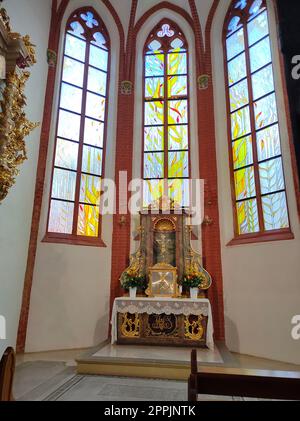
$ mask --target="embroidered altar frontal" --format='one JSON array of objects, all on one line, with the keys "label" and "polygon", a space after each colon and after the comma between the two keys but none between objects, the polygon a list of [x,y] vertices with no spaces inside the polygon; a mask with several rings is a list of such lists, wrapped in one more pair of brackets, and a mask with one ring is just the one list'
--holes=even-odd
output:
[{"label": "embroidered altar frontal", "polygon": [[112,343],[125,344],[158,345],[196,347],[207,347],[213,350],[213,328],[210,302],[206,299],[199,299],[195,300],[187,299],[155,298],[139,298],[133,299],[127,298],[116,298],[114,305],[112,319]]}]

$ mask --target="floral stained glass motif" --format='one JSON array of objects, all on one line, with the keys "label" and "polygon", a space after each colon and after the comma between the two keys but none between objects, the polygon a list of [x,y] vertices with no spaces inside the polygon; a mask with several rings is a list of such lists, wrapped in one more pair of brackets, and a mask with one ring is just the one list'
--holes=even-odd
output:
[{"label": "floral stained glass motif", "polygon": [[49,215],[48,233],[88,237],[94,238],[99,236],[101,189],[101,178],[103,174],[104,145],[107,108],[108,73],[109,57],[109,39],[104,25],[91,9],[86,8],[74,13],[69,20],[65,37],[65,43],[60,100],[58,114],[58,124]]},{"label": "floral stained glass motif", "polygon": [[146,44],[145,61],[145,71],[144,154],[143,158],[144,166],[143,206],[148,206],[152,202],[163,196],[168,196],[182,206],[188,206],[189,198],[188,180],[190,176],[189,155],[189,114],[188,91],[189,87],[188,66],[188,51],[186,42],[181,32],[176,25],[163,22],[154,30]]},{"label": "floral stained glass motif", "polygon": [[250,234],[288,228],[289,224],[280,141],[280,135],[272,60],[269,31],[268,14],[265,0],[242,0],[232,3],[228,20],[228,30],[225,42],[225,48],[227,60],[228,85],[227,92],[230,107],[229,116],[231,131],[230,141],[231,143],[234,178],[237,224],[236,231],[238,235]]}]

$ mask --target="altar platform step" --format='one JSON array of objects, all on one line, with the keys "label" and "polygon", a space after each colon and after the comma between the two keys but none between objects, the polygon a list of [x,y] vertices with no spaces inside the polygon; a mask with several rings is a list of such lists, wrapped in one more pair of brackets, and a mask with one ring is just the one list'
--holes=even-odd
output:
[{"label": "altar platform step", "polygon": [[[117,345],[105,344],[99,349],[89,353],[76,360],[78,374],[100,375],[126,377],[178,380],[187,380],[190,374],[190,361],[192,348],[165,347],[151,346]],[[221,366],[228,365],[232,360],[232,366],[235,366],[234,358],[223,343],[217,343],[214,350],[204,349],[198,349],[198,364],[206,366]]]}]

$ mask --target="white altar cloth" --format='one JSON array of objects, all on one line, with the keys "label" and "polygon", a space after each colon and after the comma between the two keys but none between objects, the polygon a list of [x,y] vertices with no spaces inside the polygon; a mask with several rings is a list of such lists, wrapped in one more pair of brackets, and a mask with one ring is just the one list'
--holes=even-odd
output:
[{"label": "white altar cloth", "polygon": [[201,315],[208,318],[206,344],[208,348],[212,350],[214,349],[213,333],[213,322],[210,301],[207,299],[178,299],[161,297],[163,298],[154,297],[154,298],[138,297],[134,299],[127,297],[115,298],[112,314],[112,318],[111,322],[112,326],[112,345],[117,341],[117,314],[120,313],[124,314],[127,313],[133,314],[137,313],[142,314],[142,313],[153,314],[165,314],[169,315],[171,314],[180,315],[182,314],[186,316],[193,315]]}]

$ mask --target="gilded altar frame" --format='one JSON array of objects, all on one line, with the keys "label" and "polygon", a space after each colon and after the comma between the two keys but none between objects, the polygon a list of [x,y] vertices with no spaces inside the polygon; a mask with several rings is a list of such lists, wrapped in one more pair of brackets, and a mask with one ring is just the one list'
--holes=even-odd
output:
[{"label": "gilded altar frame", "polygon": [[177,284],[178,277],[177,272],[177,268],[165,263],[159,263],[149,269],[149,284],[146,293],[149,297],[158,297],[173,298],[177,298],[179,294],[178,283]]}]

